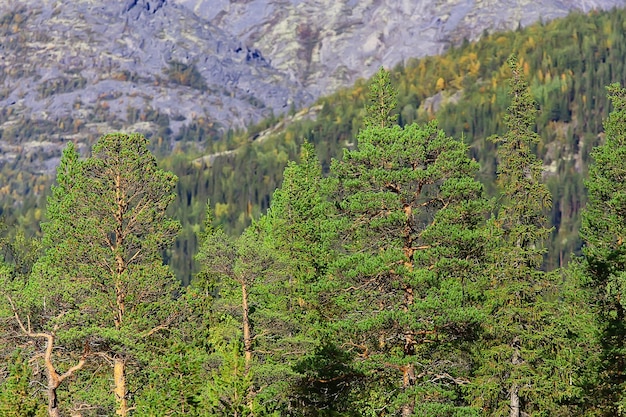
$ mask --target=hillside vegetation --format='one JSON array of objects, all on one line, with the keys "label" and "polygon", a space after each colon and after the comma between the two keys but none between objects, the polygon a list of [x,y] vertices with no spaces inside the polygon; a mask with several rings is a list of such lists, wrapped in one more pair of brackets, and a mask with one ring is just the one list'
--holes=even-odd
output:
[{"label": "hillside vegetation", "polygon": [[[466,43],[439,56],[413,60],[391,71],[391,79],[398,89],[398,121],[400,125],[437,119],[446,133],[464,139],[469,145],[473,156],[481,165],[480,178],[491,191],[496,167],[495,146],[486,138],[502,132],[502,119],[506,105],[506,59],[513,52],[517,54],[533,95],[540,108],[536,129],[541,138],[537,151],[545,166],[544,176],[554,200],[550,220],[555,228],[551,236],[545,266],[550,269],[562,264],[581,246],[577,236],[580,209],[586,204],[582,178],[587,168],[589,149],[602,141],[602,119],[610,111],[604,87],[611,82],[625,82],[625,9],[607,12],[575,13],[566,18],[511,32],[485,34],[478,43]],[[354,86],[319,100],[310,112],[293,110],[284,119],[270,118],[244,131],[230,131],[219,137],[211,120],[199,118],[177,133],[174,150],[169,152],[168,117],[150,108],[135,110],[129,117],[154,128],[149,134],[152,140],[151,147],[156,153],[162,166],[175,172],[180,178],[176,200],[171,209],[183,225],[183,230],[168,258],[183,282],[188,282],[193,268],[192,254],[197,250],[196,232],[205,202],[210,199],[218,222],[228,233],[237,234],[269,207],[271,194],[281,182],[283,170],[289,160],[296,159],[299,146],[306,140],[314,145],[325,172],[329,169],[331,158],[341,157],[342,148],[355,146],[355,134],[362,125],[368,81],[362,80]],[[7,179],[0,190],[3,212],[9,222],[36,229],[42,210],[49,177],[15,170],[24,165],[41,163],[47,159],[45,148],[24,152],[5,151],[5,159],[0,176]],[[25,122],[3,128],[2,138],[20,138],[15,147],[26,147],[25,137],[42,138],[57,134],[69,124],[81,131],[83,120],[60,121],[64,126]],[[14,18],[1,24],[9,31]],[[2,117],[8,116],[9,109],[0,109]],[[205,157],[220,152],[224,154]]]},{"label": "hillside vegetation", "polygon": [[506,61],[510,80],[502,133],[492,137],[498,163],[493,199],[478,178],[480,163],[471,158],[468,145],[440,129],[437,121],[397,125],[397,95],[389,73],[381,68],[368,87],[368,101],[357,144],[345,149],[341,160],[333,159],[326,176],[311,144],[301,145],[299,162],[286,165],[283,183],[274,191],[268,212],[234,238],[217,226],[210,205],[195,233],[201,245],[194,257],[202,267],[188,286],[181,286],[170,266],[163,263],[162,251],[172,246],[181,224],[166,211],[175,198],[176,175],[159,167],[144,135],[116,133],[101,136],[88,158],[81,158],[72,142],[65,148],[47,204],[42,239],[28,239],[20,229],[0,243],[0,416],[137,416],[310,417],[617,416],[626,406],[623,290],[626,286],[626,259],[623,244],[626,197],[623,162],[626,151],[626,89],[612,83],[607,92],[614,108],[605,122],[606,142],[594,148],[588,178],[589,203],[583,211],[580,237],[585,243],[584,257],[552,272],[542,268],[551,229],[546,215],[553,203],[536,150],[540,140],[535,128],[538,112],[520,63],[512,56]]},{"label": "hillside vegetation", "polygon": [[[577,233],[580,222],[580,211],[586,200],[582,179],[587,169],[590,148],[602,142],[602,121],[609,111],[605,87],[613,82],[625,83],[626,46],[623,41],[626,35],[626,9],[607,12],[575,13],[566,18],[510,32],[486,34],[477,43],[466,43],[439,56],[413,60],[391,71],[391,79],[398,88],[398,121],[400,125],[437,119],[441,128],[453,137],[462,137],[470,146],[472,155],[481,165],[480,178],[491,191],[497,163],[494,146],[487,138],[503,131],[503,117],[507,104],[506,86],[507,74],[506,58],[512,53],[517,54],[535,100],[541,110],[536,123],[536,130],[541,139],[536,149],[544,164],[544,176],[554,202],[549,219],[554,228],[550,238],[545,266],[550,269],[562,264],[581,248]],[[178,254],[172,260],[180,272],[191,267],[189,254],[193,253],[196,243],[191,232],[204,203],[208,198],[214,205],[216,220],[235,235],[269,207],[271,193],[280,183],[286,162],[295,158],[300,144],[306,140],[314,145],[325,171],[329,168],[331,159],[341,157],[342,148],[354,146],[356,133],[362,125],[368,81],[362,80],[354,86],[319,100],[316,105],[321,107],[315,118],[306,118],[290,123],[257,144],[254,137],[282,121],[269,119],[243,132],[231,132],[219,141],[207,146],[212,151],[238,148],[237,152],[213,159],[210,164],[190,164],[188,156],[179,153],[163,159],[162,163],[181,177],[175,209],[184,226],[183,236],[177,242]]]}]

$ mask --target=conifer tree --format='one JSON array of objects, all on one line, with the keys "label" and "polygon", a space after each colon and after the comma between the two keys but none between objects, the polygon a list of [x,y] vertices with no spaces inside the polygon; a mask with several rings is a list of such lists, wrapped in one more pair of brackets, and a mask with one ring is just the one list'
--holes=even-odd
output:
[{"label": "conifer tree", "polygon": [[505,119],[507,130],[504,135],[493,139],[498,145],[498,181],[501,191],[497,212],[489,222],[490,246],[485,271],[488,280],[484,303],[485,317],[481,339],[476,345],[479,351],[477,359],[478,367],[469,390],[473,403],[484,411],[485,415],[519,417],[527,415],[571,415],[568,406],[581,391],[573,383],[576,370],[568,355],[571,340],[575,340],[576,325],[567,324],[572,318],[559,315],[559,303],[550,297],[559,291],[556,282],[558,275],[544,272],[541,268],[545,249],[544,244],[550,233],[545,214],[551,203],[549,191],[542,181],[542,163],[532,152],[539,139],[534,129],[536,111],[534,102],[515,58],[511,57],[509,62],[512,72],[510,96],[512,101]]},{"label": "conifer tree", "polygon": [[[217,283],[211,306],[213,316],[220,318],[215,320],[209,332],[209,342],[214,353],[213,357],[219,364],[212,374],[211,386],[207,387],[206,393],[209,397],[202,400],[212,415],[233,415],[242,416],[253,415],[257,408],[256,396],[261,386],[255,375],[255,365],[258,361],[256,350],[263,329],[267,329],[264,315],[267,311],[259,305],[259,288],[269,272],[273,259],[259,238],[254,225],[249,227],[239,239],[232,239],[225,234],[221,228],[214,228],[210,222],[205,222],[205,230],[202,237],[202,243],[197,258],[202,267],[198,278],[207,282],[199,282],[195,285],[210,286]],[[209,210],[207,218],[211,218]]]},{"label": "conifer tree", "polygon": [[8,374],[5,379],[0,385],[0,417],[42,417],[46,415],[45,409],[38,403],[38,399],[33,396],[30,385],[32,377],[32,370],[25,359],[21,351],[18,350],[13,353],[8,362]]},{"label": "conifer tree", "polygon": [[283,373],[282,389],[290,396],[286,399],[292,407],[296,405],[303,415],[332,415],[350,409],[347,393],[355,372],[350,368],[348,358],[334,342],[327,323],[332,319],[332,313],[324,309],[322,300],[328,296],[328,271],[334,257],[334,245],[336,241],[336,207],[329,199],[335,184],[334,178],[323,178],[321,165],[311,144],[303,143],[299,162],[290,162],[285,169],[281,186],[274,192],[269,212],[258,221],[265,244],[271,249],[275,259],[273,279],[264,283],[266,298],[265,307],[274,313],[273,339],[279,343],[272,343],[272,361],[277,377]]},{"label": "conifer tree", "polygon": [[337,312],[336,329],[343,346],[356,357],[355,366],[365,377],[355,405],[363,410],[363,415],[437,416],[470,411],[461,405],[460,392],[468,377],[464,342],[471,338],[479,319],[475,303],[476,291],[474,277],[482,255],[481,225],[485,208],[481,185],[474,180],[479,165],[467,157],[467,148],[462,142],[446,136],[435,124],[400,126],[393,124],[392,110],[395,105],[395,92],[389,82],[389,74],[381,69],[373,81],[365,127],[358,134],[358,149],[344,152],[343,161],[333,161],[332,172],[337,178],[341,237],[344,255],[336,262],[333,297],[324,308]]},{"label": "conifer tree", "polygon": [[600,343],[603,349],[601,367],[594,395],[597,405],[605,410],[603,415],[621,415],[626,408],[626,324],[626,298],[624,294],[626,287],[626,246],[624,242],[626,234],[626,188],[624,184],[626,172],[626,90],[617,84],[612,84],[608,89],[608,94],[613,106],[613,110],[604,124],[606,142],[592,151],[593,162],[589,169],[589,179],[585,182],[588,192],[589,201],[582,215],[582,225],[580,234],[584,244],[583,250],[588,282],[592,295],[590,302],[594,309],[600,330]]},{"label": "conifer tree", "polygon": [[[51,417],[59,417],[67,407],[59,397],[59,390],[85,366],[87,353],[84,349],[82,354],[73,346],[64,345],[59,339],[65,339],[73,331],[72,326],[66,326],[61,318],[73,312],[73,305],[68,299],[74,286],[66,283],[50,291],[41,287],[30,273],[38,253],[37,244],[26,244],[23,236],[18,233],[17,240],[3,239],[3,250],[12,260],[12,264],[4,263],[0,272],[0,291],[2,295],[2,304],[0,308],[0,314],[9,325],[3,330],[17,340],[27,339],[34,348],[25,350],[36,363],[42,361],[45,377],[45,392],[47,399],[47,414]],[[58,171],[62,174],[77,156],[74,147],[70,146],[65,151]],[[32,253],[20,253],[19,246],[32,249]],[[62,364],[69,362],[70,366],[64,369]],[[61,346],[66,348],[59,352]]]},{"label": "conifer tree", "polygon": [[178,224],[167,216],[165,210],[174,197],[172,191],[177,177],[158,168],[154,156],[147,150],[147,141],[142,135],[117,133],[103,136],[94,147],[91,158],[80,160],[70,145],[59,168],[58,180],[48,205],[49,221],[43,224],[45,254],[35,266],[31,278],[31,285],[41,293],[48,294],[48,306],[66,305],[68,309],[66,314],[59,315],[53,325],[62,325],[70,331],[65,342],[84,346],[84,350],[107,358],[112,363],[116,415],[127,416],[133,407],[129,403],[129,384],[137,390],[137,374],[128,371],[151,354],[149,347],[177,317],[174,297],[178,291],[178,282],[161,259],[162,250],[172,242],[178,230]]}]

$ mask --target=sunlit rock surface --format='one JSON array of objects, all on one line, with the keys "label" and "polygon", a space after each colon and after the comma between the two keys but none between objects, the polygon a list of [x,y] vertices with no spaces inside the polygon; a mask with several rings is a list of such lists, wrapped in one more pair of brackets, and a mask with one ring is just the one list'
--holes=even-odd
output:
[{"label": "sunlit rock surface", "polygon": [[336,0],[176,0],[207,21],[230,32],[249,48],[258,49],[273,66],[293,79],[303,84],[313,96],[331,92],[338,87],[351,84],[359,77],[368,77],[381,65],[390,67],[409,58],[442,53],[449,45],[459,43],[464,39],[475,40],[485,31],[514,29],[542,19],[547,20],[564,16],[572,10],[588,11],[595,8],[600,9],[625,6],[624,0],[575,0],[571,1],[547,0]]},{"label": "sunlit rock surface", "polygon": [[[624,6],[625,0],[566,1],[550,0],[394,0],[127,0],[108,2],[88,0],[58,1],[0,0],[0,110],[0,130],[9,131],[12,124],[29,121],[55,127],[57,132],[48,138],[53,143],[61,139],[81,141],[82,137],[116,129],[155,131],[159,122],[151,119],[137,120],[138,108],[167,116],[167,128],[175,134],[195,119],[205,118],[222,130],[312,103],[316,97],[352,83],[359,77],[368,77],[381,65],[390,67],[410,57],[441,53],[452,44],[477,38],[485,31],[511,29],[537,20],[563,16],[573,9],[583,10]],[[25,138],[4,136],[0,141],[6,155],[15,155]]]}]

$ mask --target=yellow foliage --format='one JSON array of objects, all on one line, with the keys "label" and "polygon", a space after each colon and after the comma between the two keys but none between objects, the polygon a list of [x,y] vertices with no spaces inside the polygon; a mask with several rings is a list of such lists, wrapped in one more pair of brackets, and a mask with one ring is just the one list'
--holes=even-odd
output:
[{"label": "yellow foliage", "polygon": [[440,77],[437,81],[436,84],[436,88],[439,92],[440,91],[444,89],[445,89],[445,81],[444,79]]},{"label": "yellow foliage", "polygon": [[228,215],[229,211],[229,204],[225,203],[216,203],[214,211],[215,215],[216,218],[220,218],[225,217]]},{"label": "yellow foliage", "polygon": [[480,61],[476,60],[470,64],[469,69],[470,74],[477,75],[480,69],[481,63],[480,65]]},{"label": "yellow foliage", "polygon": [[545,83],[547,84],[551,82],[552,81],[552,77],[550,71],[546,71],[545,78]]},{"label": "yellow foliage", "polygon": [[561,73],[561,92],[563,93],[567,92],[568,88],[567,74],[563,73],[562,75]]},{"label": "yellow foliage", "polygon": [[289,130],[287,130],[285,134],[285,143],[289,145],[293,143],[294,141],[295,136],[293,132]]},{"label": "yellow foliage", "polygon": [[509,41],[508,37],[504,36],[501,36],[496,39],[496,43],[500,45],[508,45]]}]

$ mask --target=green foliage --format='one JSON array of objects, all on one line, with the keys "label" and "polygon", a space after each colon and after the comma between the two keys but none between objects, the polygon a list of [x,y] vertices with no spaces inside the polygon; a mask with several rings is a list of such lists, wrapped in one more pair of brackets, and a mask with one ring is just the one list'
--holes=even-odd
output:
[{"label": "green foliage", "polygon": [[613,84],[607,89],[614,108],[605,123],[605,143],[592,151],[593,162],[589,171],[589,179],[585,182],[588,192],[589,202],[583,213],[581,232],[581,237],[585,243],[584,252],[589,286],[592,292],[590,303],[594,304],[594,309],[601,332],[599,340],[603,348],[599,382],[596,387],[598,391],[597,404],[606,410],[605,415],[621,415],[626,404],[626,399],[623,394],[626,381],[624,362],[626,351],[624,340],[626,335],[623,292],[626,287],[626,259],[623,242],[625,234],[624,211],[626,200],[626,190],[624,186],[624,158],[626,154],[626,91],[617,84]]},{"label": "green foliage", "polygon": [[[453,48],[445,55],[412,61],[390,73],[381,69],[373,79],[320,100],[309,115],[294,110],[289,117],[268,119],[247,131],[230,131],[217,143],[219,125],[197,119],[174,139],[181,142],[162,164],[181,175],[178,189],[175,175],[159,167],[141,135],[110,134],[101,138],[88,159],[82,160],[72,142],[65,149],[49,199],[42,240],[31,239],[43,215],[32,208],[45,193],[42,183],[27,174],[0,187],[11,222],[30,230],[10,229],[0,242],[5,261],[0,267],[0,415],[40,415],[42,410],[29,363],[37,366],[44,339],[22,337],[13,308],[34,330],[56,334],[53,362],[62,373],[84,356],[89,363],[58,389],[64,414],[83,409],[83,415],[114,415],[121,401],[112,394],[111,364],[123,363],[127,385],[122,388],[133,415],[377,416],[386,415],[452,416],[505,415],[588,416],[619,415],[624,407],[624,330],[623,171],[626,92],[615,85],[608,90],[614,109],[605,125],[606,143],[594,151],[588,187],[590,202],[582,222],[585,260],[560,271],[545,272],[561,264],[579,244],[575,236],[584,192],[583,181],[587,149],[598,141],[599,119],[609,110],[598,87],[623,73],[623,11],[581,15],[504,34],[486,35],[481,42]],[[39,139],[65,131],[65,124],[84,134],[76,120],[32,124],[1,109],[2,138]],[[150,120],[160,125],[155,149],[169,152],[169,117],[150,109],[128,109],[128,121]],[[195,68],[172,63],[171,80],[200,88]],[[21,18],[17,13],[0,18],[0,29],[10,31],[7,48],[14,48],[20,35],[11,29]],[[210,150],[224,153],[190,161],[187,151],[210,138]],[[510,73],[504,63],[512,50],[521,58],[511,66],[510,102],[503,81]],[[183,290],[162,260],[163,253],[184,282],[192,284]],[[6,163],[0,172],[0,179],[10,178],[17,164]],[[71,82],[46,85],[43,94],[72,86]],[[36,195],[19,206],[13,199],[32,190]],[[183,237],[174,241],[179,228],[173,217],[184,223]],[[498,196],[491,206],[484,189]],[[345,147],[343,160],[330,162]],[[201,270],[191,260],[196,251]],[[300,150],[299,162],[288,162]]]},{"label": "green foliage", "polygon": [[369,87],[369,98],[370,104],[367,109],[367,113],[364,119],[364,123],[365,127],[389,127],[397,121],[397,115],[392,115],[397,106],[397,91],[391,86],[390,75],[388,71],[381,67],[373,79]]},{"label": "green foliage", "polygon": [[204,389],[199,397],[199,404],[203,414],[207,416],[221,416],[225,417],[236,416],[248,416],[253,414],[248,405],[248,396],[253,384],[253,372],[246,371],[241,335],[236,326],[221,324],[220,330],[230,329],[235,330],[233,334],[214,332],[212,340],[215,352],[210,360],[218,362],[216,368],[212,370],[210,376],[205,382]]},{"label": "green foliage", "polygon": [[[359,402],[363,415],[410,415],[423,403],[443,403],[453,409],[458,405],[460,384],[469,376],[465,371],[467,364],[462,341],[471,337],[480,317],[472,301],[477,292],[472,277],[482,255],[483,241],[480,230],[486,205],[482,197],[482,185],[473,179],[479,166],[468,158],[466,145],[445,135],[434,122],[426,125],[389,126],[376,124],[359,131],[357,150],[345,151],[343,161],[333,161],[332,172],[337,179],[341,235],[345,253],[339,258],[333,272],[337,277],[328,308],[337,312],[338,337],[356,358],[356,369],[366,375],[367,383],[361,390]],[[376,101],[369,110],[377,114],[390,103]],[[435,412],[434,404],[429,408]]]},{"label": "green foliage", "polygon": [[42,406],[41,401],[34,393],[30,383],[31,383],[32,370],[20,350],[16,350],[9,359],[8,375],[0,385],[0,417],[42,417],[47,415],[45,407]]},{"label": "green foliage", "polygon": [[[178,230],[178,224],[164,214],[173,197],[172,191],[177,179],[174,175],[157,168],[154,156],[148,151],[146,139],[142,135],[110,134],[102,137],[94,148],[92,157],[80,161],[71,143],[66,149],[58,171],[57,185],[53,190],[48,207],[48,222],[43,224],[45,254],[35,265],[27,290],[38,309],[57,311],[56,317],[44,322],[47,328],[59,328],[58,339],[70,350],[84,345],[124,363],[142,362],[150,357],[150,345],[160,337],[159,332],[173,323],[178,313],[174,297],[179,289],[176,280],[167,267],[162,264],[160,252],[171,243]],[[130,373],[129,384],[139,383],[143,377]]]},{"label": "green foliage", "polygon": [[541,182],[542,164],[531,149],[540,140],[534,130],[535,106],[517,61],[512,56],[509,61],[512,72],[510,96],[511,101],[505,121],[507,130],[504,135],[493,139],[498,145],[498,183],[501,189],[499,207],[489,223],[490,243],[484,271],[488,280],[484,296],[485,319],[479,343],[475,344],[477,366],[474,379],[468,389],[472,403],[479,407],[487,415],[503,415],[520,416],[526,413],[533,415],[572,415],[571,407],[581,396],[581,387],[573,384],[572,377],[578,371],[569,354],[582,337],[577,333],[585,330],[564,323],[577,318],[561,315],[561,303],[549,296],[559,292],[558,275],[541,271],[541,267],[545,250],[543,244],[551,233],[544,214],[551,204],[548,188]]}]

